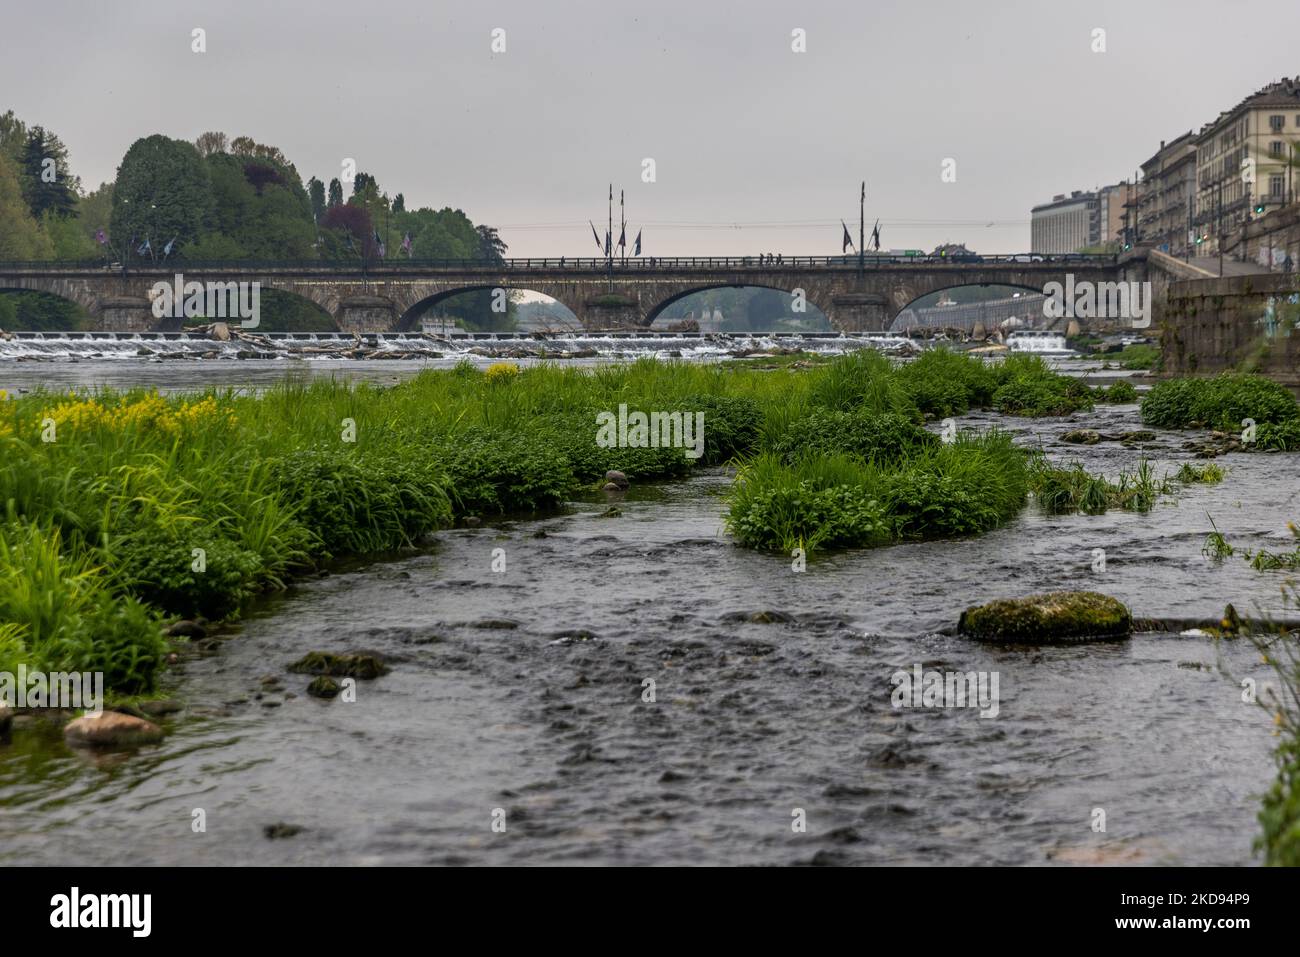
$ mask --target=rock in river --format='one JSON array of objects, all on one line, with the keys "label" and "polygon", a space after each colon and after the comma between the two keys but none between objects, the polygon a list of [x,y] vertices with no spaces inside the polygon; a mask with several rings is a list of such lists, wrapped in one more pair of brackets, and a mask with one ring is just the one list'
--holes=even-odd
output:
[{"label": "rock in river", "polygon": [[605,483],[614,485],[620,489],[627,489],[630,484],[629,480],[624,472],[617,470],[610,470],[606,472],[605,479]]},{"label": "rock in river", "polygon": [[1080,444],[1093,445],[1101,441],[1101,436],[1098,431],[1090,429],[1075,429],[1065,433],[1061,437],[1061,441],[1073,444]]},{"label": "rock in river", "polygon": [[289,672],[336,677],[350,677],[366,680],[373,679],[387,673],[389,669],[377,656],[366,654],[337,654],[325,652],[310,652],[301,659],[288,667]]},{"label": "rock in river", "polygon": [[957,632],[976,640],[1008,644],[1066,644],[1097,640],[1114,640],[1127,638],[1131,634],[1132,622],[1129,610],[1118,600],[1096,592],[1082,591],[1059,591],[1015,599],[1002,599],[965,609],[960,618]]},{"label": "rock in river", "polygon": [[162,728],[149,721],[119,712],[105,711],[96,715],[87,715],[72,721],[64,729],[65,738],[71,745],[109,747],[129,747],[160,742],[163,737]]}]

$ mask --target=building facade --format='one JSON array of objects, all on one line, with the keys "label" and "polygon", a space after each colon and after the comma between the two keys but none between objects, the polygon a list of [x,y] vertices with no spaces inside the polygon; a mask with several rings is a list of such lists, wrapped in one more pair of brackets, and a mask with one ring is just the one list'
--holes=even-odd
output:
[{"label": "building facade", "polygon": [[1130,241],[1125,229],[1128,223],[1127,210],[1133,191],[1133,186],[1126,181],[1102,188],[1098,193],[1099,198],[1100,244],[1118,250]]},{"label": "building facade", "polygon": [[1073,253],[1083,248],[1101,244],[1101,205],[1098,193],[1076,191],[1068,197],[1062,194],[1055,196],[1051,202],[1034,207],[1031,212],[1031,252],[1049,254]]},{"label": "building facade", "polygon": [[1191,130],[1171,142],[1161,141],[1159,150],[1141,166],[1141,178],[1137,192],[1136,242],[1179,257],[1186,257],[1192,243],[1197,188],[1196,137]]},{"label": "building facade", "polygon": [[1212,254],[1218,250],[1220,237],[1239,235],[1248,221],[1294,202],[1298,185],[1294,161],[1300,154],[1300,77],[1279,80],[1251,95],[1201,129],[1195,140],[1196,190],[1194,228],[1201,254]]}]

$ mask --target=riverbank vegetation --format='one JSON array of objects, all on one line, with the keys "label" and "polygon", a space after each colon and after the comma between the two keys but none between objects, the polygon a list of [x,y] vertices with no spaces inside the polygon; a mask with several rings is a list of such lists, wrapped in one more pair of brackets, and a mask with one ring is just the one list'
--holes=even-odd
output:
[{"label": "riverbank vegetation", "polygon": [[[1145,466],[1112,482],[1046,463],[1001,432],[961,433],[948,418],[979,407],[1046,415],[1090,405],[1088,387],[1055,373],[1037,357],[1015,356],[997,363],[934,349],[913,362],[897,365],[872,350],[843,356],[813,368],[772,370],[648,361],[585,370],[544,365],[524,370],[502,362],[482,372],[467,363],[386,388],[331,381],[288,381],[259,395],[217,392],[167,398],[148,392],[23,396],[0,405],[0,609],[9,625],[0,638],[0,657],[54,670],[81,667],[100,656],[117,689],[147,692],[166,654],[159,627],[177,617],[217,620],[236,614],[248,599],[329,561],[404,548],[462,519],[553,510],[583,493],[596,494],[612,469],[635,481],[686,475],[693,467],[735,462],[739,473],[726,507],[725,525],[741,546],[784,552],[980,534],[1012,519],[1033,491],[1052,509],[1148,508],[1165,487]],[[597,442],[596,414],[620,408],[705,418],[700,450]]]},{"label": "riverbank vegetation", "polygon": [[[945,443],[922,422],[994,403],[1003,389],[1054,398],[1015,406],[1043,413],[1061,396],[1088,397],[1033,357],[1016,357],[998,365],[937,351],[899,368],[872,351],[845,356],[813,369],[759,370],[646,361],[589,370],[545,366],[524,370],[503,363],[481,372],[467,363],[386,389],[331,381],[287,382],[258,396],[223,392],[167,398],[146,391],[30,395],[4,402],[0,414],[0,610],[8,624],[0,638],[0,663],[21,660],[45,670],[107,670],[117,691],[148,692],[166,654],[160,625],[175,617],[219,619],[235,614],[246,601],[332,559],[379,553],[409,545],[463,517],[550,510],[602,484],[609,469],[639,480],[685,475],[693,467],[738,460],[743,468],[726,520],[741,544],[759,548],[862,546],[906,539],[978,533],[1008,520],[1025,500],[1027,459],[1004,434],[960,435]],[[605,447],[596,441],[595,415],[624,405],[633,410],[704,415],[703,455],[689,458],[682,447]]]},{"label": "riverbank vegetation", "polygon": [[1155,427],[1175,429],[1207,428],[1243,435],[1243,445],[1263,450],[1289,451],[1300,449],[1300,405],[1285,387],[1262,376],[1244,373],[1223,373],[1209,378],[1189,378],[1169,380],[1156,384],[1142,401],[1141,414],[1144,422]]}]

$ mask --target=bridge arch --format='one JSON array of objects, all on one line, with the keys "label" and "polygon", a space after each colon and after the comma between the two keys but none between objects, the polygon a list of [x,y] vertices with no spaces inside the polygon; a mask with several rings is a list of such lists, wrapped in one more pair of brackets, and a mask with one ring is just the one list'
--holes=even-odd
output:
[{"label": "bridge arch", "polygon": [[[1014,315],[1023,323],[1042,316],[1043,286],[1022,282],[964,282],[944,284],[917,294],[905,293],[911,297],[894,312],[886,327],[891,331],[901,332],[916,328],[966,328],[968,332],[978,323],[990,332],[1002,321]],[[932,304],[917,306],[923,300],[940,293],[971,288],[1000,290],[1003,294],[969,302],[943,306]],[[1024,299],[1023,303],[1016,303],[1015,299]]]},{"label": "bridge arch", "polygon": [[100,303],[100,296],[90,289],[86,283],[57,277],[29,276],[13,276],[0,280],[0,292],[32,292],[46,294],[72,303],[88,315],[95,315]]},{"label": "bridge arch", "polygon": [[[548,289],[546,284],[521,285],[517,284],[484,283],[427,290],[418,290],[397,303],[399,311],[395,319],[394,331],[408,331],[413,328],[418,317],[455,298],[476,293],[491,293],[503,288],[507,294],[522,292],[543,296],[559,305],[572,316],[578,317],[578,313],[560,296],[553,294],[559,290]],[[581,326],[581,318],[575,318],[574,322]]]},{"label": "bridge arch", "polygon": [[661,298],[644,313],[643,326],[648,329],[670,307],[684,299],[694,295],[720,289],[755,289],[772,291],[793,297],[795,289],[803,289],[805,301],[826,319],[829,329],[831,325],[830,313],[824,304],[816,300],[823,298],[796,283],[787,289],[780,285],[758,282],[737,283],[733,282],[719,282],[713,283],[685,285]]},{"label": "bridge arch", "polygon": [[[71,296],[41,289],[23,288],[10,279],[0,284],[0,306],[7,302],[13,302],[15,296],[21,294],[38,296],[38,304],[49,308],[38,308],[38,312],[47,314],[36,319],[37,325],[32,325],[28,319],[19,316],[16,309],[12,319],[7,309],[0,308],[0,327],[5,327],[5,331],[44,331],[48,332],[77,331],[85,327],[91,311]],[[54,319],[54,326],[48,323]]]}]

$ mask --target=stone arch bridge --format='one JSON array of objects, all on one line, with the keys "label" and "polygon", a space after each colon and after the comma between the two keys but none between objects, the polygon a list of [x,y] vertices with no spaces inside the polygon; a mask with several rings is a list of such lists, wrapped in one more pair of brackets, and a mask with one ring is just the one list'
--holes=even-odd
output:
[{"label": "stone arch bridge", "polygon": [[442,300],[463,292],[498,289],[527,290],[549,296],[570,308],[586,329],[645,329],[670,304],[688,294],[723,287],[756,286],[791,292],[802,290],[807,301],[824,312],[835,329],[846,332],[885,330],[912,301],[929,293],[965,285],[1004,285],[1041,291],[1048,282],[1092,282],[1140,281],[1148,279],[1148,257],[1142,252],[1124,257],[1079,255],[1057,256],[1030,255],[966,257],[959,260],[939,257],[805,257],[641,258],[624,262],[601,259],[510,259],[499,263],[395,260],[357,264],[331,262],[267,263],[248,262],[155,264],[122,266],[52,263],[0,263],[0,290],[32,290],[57,295],[81,305],[103,331],[146,331],[179,328],[180,319],[155,319],[151,305],[155,283],[172,284],[179,273],[185,282],[216,283],[246,282],[310,300],[332,316],[342,332],[371,332],[409,329],[417,316]]}]

